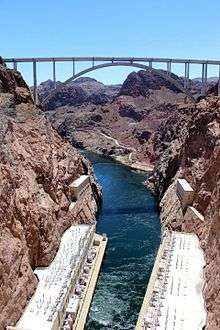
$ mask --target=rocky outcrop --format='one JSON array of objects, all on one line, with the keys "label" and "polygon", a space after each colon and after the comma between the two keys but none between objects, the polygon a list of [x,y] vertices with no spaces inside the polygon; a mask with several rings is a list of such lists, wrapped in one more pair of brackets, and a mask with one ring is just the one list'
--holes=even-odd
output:
[{"label": "rocky outcrop", "polygon": [[155,164],[154,170],[152,174],[149,178],[147,182],[148,187],[161,199],[171,182],[171,181],[175,176],[179,168],[180,164],[181,154],[182,150],[182,146],[188,133],[188,128],[196,111],[193,105],[186,107],[179,107],[173,111],[167,119],[162,123],[151,137],[150,145],[151,147],[149,150],[150,156]]},{"label": "rocky outcrop", "polygon": [[219,82],[218,82],[214,84],[212,84],[212,85],[208,87],[208,89],[207,93],[210,95],[219,96]]},{"label": "rocky outcrop", "polygon": [[87,96],[85,92],[80,86],[62,85],[58,88],[58,89],[51,93],[45,100],[43,99],[42,103],[44,111],[45,110],[52,110],[58,107],[61,107],[65,105],[72,106],[79,106],[83,104],[87,100]]},{"label": "rocky outcrop", "polygon": [[141,145],[147,142],[150,138],[152,134],[152,133],[148,131],[143,129],[144,130],[141,130],[137,128],[137,129],[134,130],[134,135],[138,140]]},{"label": "rocky outcrop", "polygon": [[85,103],[91,103],[95,105],[100,105],[112,102],[118,93],[121,85],[105,85],[98,81],[94,79],[85,77],[86,78],[79,78],[66,84],[62,84],[60,81],[56,83],[57,88],[54,90],[54,83],[50,80],[44,82],[39,85],[38,90],[39,99],[43,106],[43,109],[47,111],[49,110],[53,110],[59,107],[66,106],[79,106]]},{"label": "rocky outcrop", "polygon": [[124,103],[126,104],[121,104],[119,108],[119,113],[121,117],[127,117],[132,119],[136,121],[141,121],[144,117],[144,116],[143,112],[138,111],[135,106],[131,104],[128,104]]},{"label": "rocky outcrop", "polygon": [[[21,315],[23,309],[33,293],[37,284],[37,280],[32,272],[34,267],[48,265],[53,259],[59,246],[61,236],[65,229],[75,222],[89,223],[94,222],[100,197],[100,192],[93,176],[90,163],[85,159],[68,143],[62,140],[60,136],[54,131],[44,113],[33,104],[31,94],[20,74],[16,71],[7,69],[2,61],[0,67],[0,183],[0,288],[0,330],[5,329],[6,325],[13,325]],[[69,211],[71,200],[69,184],[82,174],[89,174],[91,185],[84,197],[73,210]]]},{"label": "rocky outcrop", "polygon": [[[201,93],[202,89],[202,78],[198,78],[200,77],[196,78],[195,78],[190,81],[191,87],[192,88],[196,88],[199,93]],[[218,77],[208,77],[207,80],[207,86],[208,90],[213,88],[217,83],[219,79]]]},{"label": "rocky outcrop", "polygon": [[[158,90],[162,88],[160,87],[164,87],[176,93],[178,93],[182,91],[178,88],[166,77],[161,76],[160,73],[166,74],[166,72],[161,70],[151,70],[150,68],[146,70],[141,70],[137,72],[133,72],[129,74],[127,78],[123,84],[120,90],[120,95],[127,95],[135,97],[142,96],[146,97],[148,94],[150,89],[151,90]],[[182,84],[182,80],[177,76],[173,74],[171,74],[172,78],[176,81],[180,83],[181,86]]]},{"label": "rocky outcrop", "polygon": [[[208,315],[206,328],[209,330],[215,330],[220,329],[220,279],[219,275],[220,267],[220,216],[219,212],[220,198],[220,106],[220,99],[216,97],[210,97],[199,102],[192,112],[183,128],[176,129],[172,124],[166,127],[168,131],[175,129],[175,135],[170,144],[165,147],[161,152],[158,164],[153,174],[149,179],[148,184],[154,188],[160,198],[161,219],[162,225],[177,230],[197,233],[199,237],[205,254],[206,264],[204,271],[206,279],[206,285],[204,289],[204,293]],[[192,205],[204,216],[204,219],[194,216],[188,211],[184,212],[176,195],[175,180],[181,177],[186,178],[193,188],[195,192],[195,197]],[[168,139],[165,134],[165,141]]]}]

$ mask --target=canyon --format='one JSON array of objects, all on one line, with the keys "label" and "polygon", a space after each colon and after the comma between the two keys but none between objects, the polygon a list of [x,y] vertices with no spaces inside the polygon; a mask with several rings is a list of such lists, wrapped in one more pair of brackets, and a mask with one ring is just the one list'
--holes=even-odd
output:
[{"label": "canyon", "polygon": [[[220,102],[217,93],[216,79],[210,79],[209,96],[193,104],[181,93],[165,81],[160,81],[157,76],[152,77],[149,72],[140,71],[136,73],[131,73],[122,85],[117,87],[113,96],[107,101],[101,102],[88,99],[73,105],[66,103],[61,107],[50,107],[50,101],[46,106],[45,110],[49,110],[49,117],[53,125],[61,135],[68,139],[73,145],[100,153],[117,159],[131,165],[128,158],[131,153],[135,162],[141,162],[155,168],[145,184],[159,199],[160,214],[162,227],[166,227],[172,230],[189,232],[197,234],[205,254],[206,264],[204,271],[207,283],[204,293],[208,315],[207,324],[207,330],[216,330],[220,328],[219,307],[220,298],[218,273],[220,262],[219,225],[220,221],[218,211],[220,199],[218,186],[219,176],[219,144],[220,124],[219,120]],[[182,209],[176,194],[176,178],[186,178],[195,191],[195,197],[193,205],[202,215],[200,219],[193,214]],[[199,93],[201,86],[199,79],[195,79],[191,84],[191,91]],[[89,82],[90,78],[85,78],[84,83]]]},{"label": "canyon", "polygon": [[[63,137],[79,148],[83,148],[99,153],[130,165],[144,164],[146,168],[152,168],[157,157],[157,150],[152,150],[154,134],[160,127],[170,114],[174,112],[184,111],[193,105],[191,101],[177,88],[175,83],[169,81],[169,76],[161,77],[160,71],[151,71],[150,69],[145,71],[131,72],[122,85],[107,86],[91,78],[79,78],[64,86],[58,82],[58,87],[55,91],[53,81],[48,81],[41,84],[38,88],[40,101],[53,126],[59,133]],[[174,82],[182,83],[182,79],[172,73],[172,78]],[[191,81],[195,98],[198,91]]]},{"label": "canyon", "polygon": [[[34,105],[30,90],[18,71],[8,69],[0,58],[0,168],[1,187],[0,192],[1,231],[0,242],[0,276],[1,282],[0,305],[0,330],[16,322],[37,286],[37,280],[32,270],[37,267],[50,265],[58,249],[63,232],[74,223],[94,223],[101,200],[101,190],[96,181],[90,162],[78,152],[76,148],[86,149],[115,159],[129,165],[140,164],[154,169],[144,184],[158,197],[162,228],[168,228],[172,230],[194,233],[199,237],[201,246],[204,251],[206,263],[204,270],[206,281],[204,292],[208,316],[206,330],[219,330],[220,326],[219,304],[220,300],[220,278],[219,274],[220,256],[220,220],[219,216],[220,194],[219,188],[220,168],[220,100],[215,94],[218,90],[212,81],[209,95],[193,103],[173,84],[150,70],[131,73],[122,85],[107,86],[91,78],[80,78],[65,86],[57,82],[58,89],[54,91],[52,81],[43,82],[38,89],[40,106]],[[192,204],[201,214],[200,218],[182,208],[176,194],[176,182],[177,178],[186,178],[196,193]],[[70,210],[71,199],[69,185],[80,176],[85,174],[90,176],[90,187],[82,203]],[[199,83],[191,81],[191,91],[196,98],[199,93]],[[181,78],[172,74],[173,78],[181,82]]]}]

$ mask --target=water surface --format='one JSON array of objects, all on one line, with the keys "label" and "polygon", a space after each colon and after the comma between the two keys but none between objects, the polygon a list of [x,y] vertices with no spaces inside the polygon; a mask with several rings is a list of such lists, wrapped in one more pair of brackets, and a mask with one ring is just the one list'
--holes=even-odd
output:
[{"label": "water surface", "polygon": [[86,327],[87,330],[115,329],[134,329],[145,292],[147,283],[152,269],[157,249],[159,244],[160,234],[159,215],[155,199],[143,185],[142,182],[146,178],[146,174],[140,174],[131,170],[124,166],[102,157],[90,153],[86,153],[87,156],[93,163],[96,176],[103,189],[103,204],[98,219],[97,232],[106,233],[109,240],[105,258],[102,267],[89,315]]}]

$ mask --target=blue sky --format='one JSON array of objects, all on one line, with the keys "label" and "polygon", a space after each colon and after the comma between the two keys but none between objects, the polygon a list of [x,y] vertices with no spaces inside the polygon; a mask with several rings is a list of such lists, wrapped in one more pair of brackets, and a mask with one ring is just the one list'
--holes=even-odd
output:
[{"label": "blue sky", "polygon": [[[1,50],[0,54],[4,57],[71,56],[130,56],[165,57],[209,59],[220,59],[220,25],[219,21],[220,1],[216,0],[209,1],[205,0],[126,0],[42,0],[35,1],[19,0],[10,1],[6,0],[0,0],[0,10]],[[94,72],[89,75],[106,83],[120,83],[133,68],[105,68]],[[45,80],[52,77],[52,69],[51,65],[39,64],[38,69],[38,77],[39,81]],[[71,64],[57,64],[57,79],[62,80],[70,76]],[[26,80],[31,84],[31,65],[20,65],[19,69],[24,75]],[[192,67],[192,76],[201,76],[199,67]],[[209,75],[218,75],[218,68],[209,68]],[[180,65],[172,68],[180,74],[183,69]],[[78,65],[78,71],[87,64]]]}]

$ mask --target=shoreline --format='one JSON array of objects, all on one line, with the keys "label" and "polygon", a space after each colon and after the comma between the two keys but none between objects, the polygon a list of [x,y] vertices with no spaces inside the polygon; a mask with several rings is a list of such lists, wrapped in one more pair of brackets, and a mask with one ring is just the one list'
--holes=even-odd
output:
[{"label": "shoreline", "polygon": [[130,164],[130,163],[125,161],[125,162],[122,160],[120,160],[113,158],[116,162],[120,162],[119,163],[128,167],[133,170],[138,171],[145,172],[149,174],[153,172],[153,166],[151,167],[150,165],[139,162],[135,162]]},{"label": "shoreline", "polygon": [[[83,153],[85,152],[89,152],[103,157],[125,166],[131,169],[132,170],[144,172],[148,174],[152,173],[154,167],[149,164],[144,163],[140,162],[135,162],[131,163],[130,161],[125,159],[125,157],[121,156],[116,156],[106,155],[101,152],[97,150],[96,151],[91,149],[83,148],[78,148],[78,151]],[[86,158],[86,155],[85,156]]]}]

